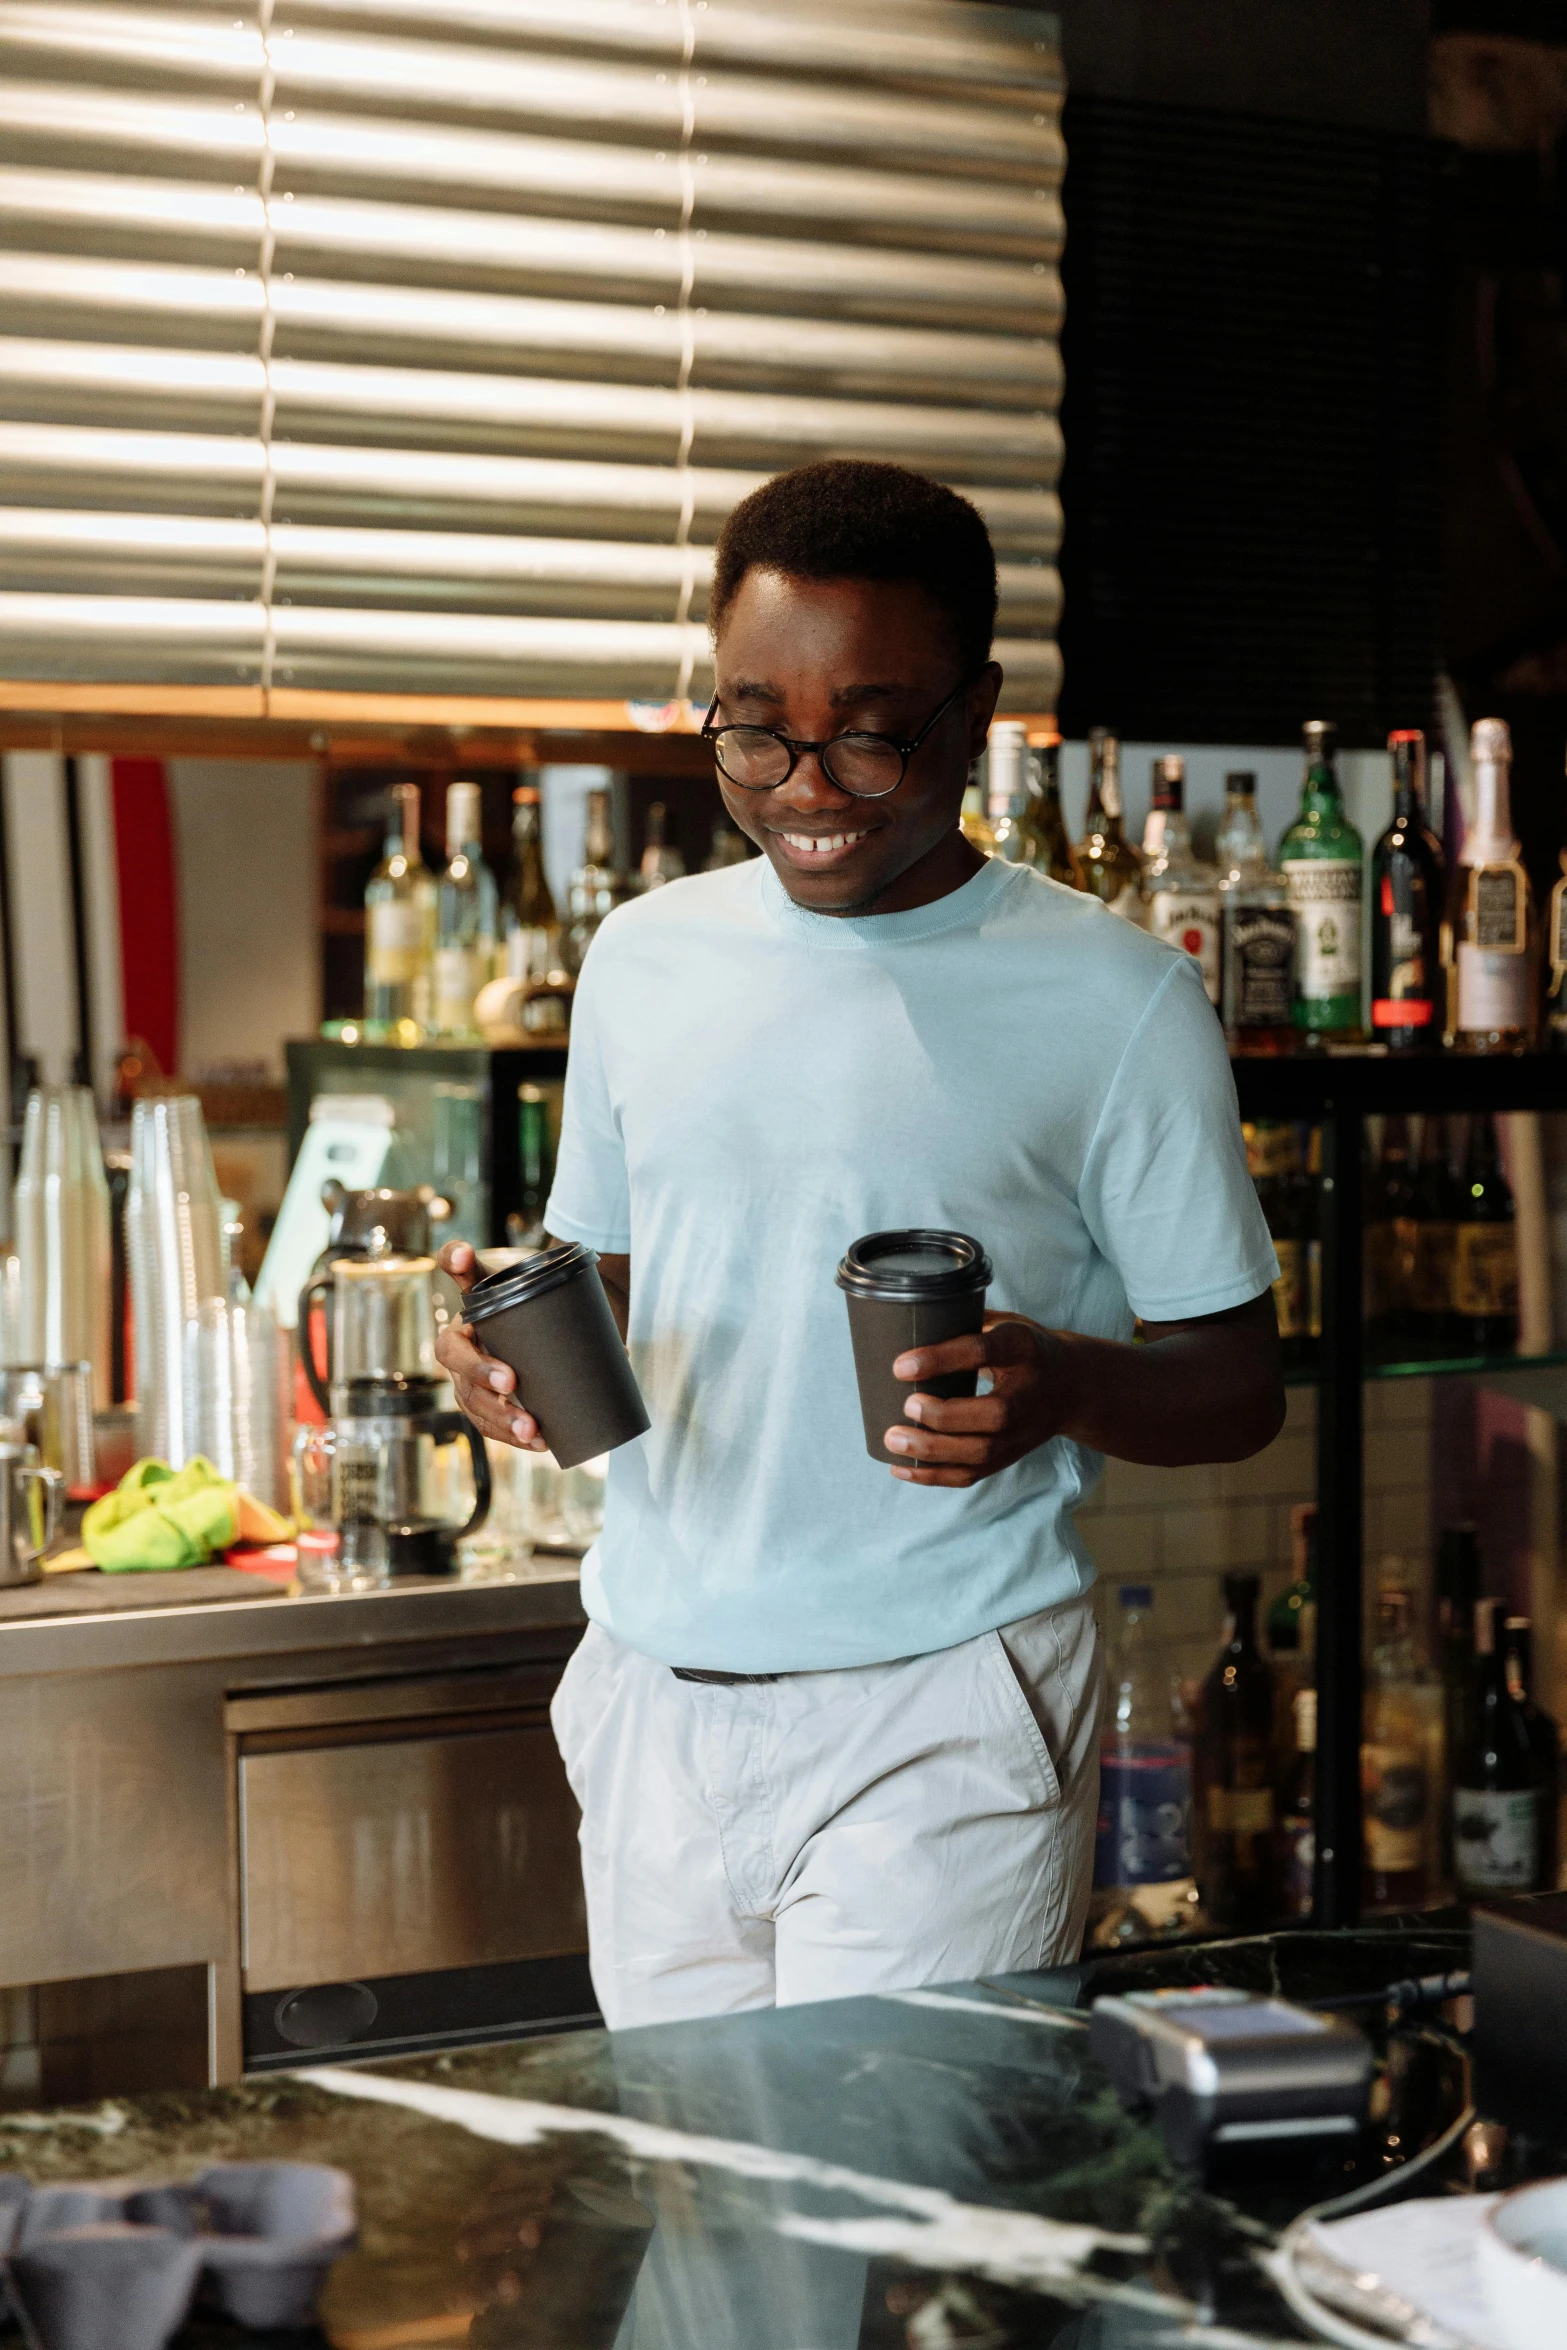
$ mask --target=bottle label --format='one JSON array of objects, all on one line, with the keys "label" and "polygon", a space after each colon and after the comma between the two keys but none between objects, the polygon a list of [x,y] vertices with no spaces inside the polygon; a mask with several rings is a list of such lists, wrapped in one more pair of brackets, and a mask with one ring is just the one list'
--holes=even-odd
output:
[{"label": "bottle label", "polygon": [[1198,964],[1210,1002],[1217,1004],[1219,992],[1218,892],[1163,889],[1154,891],[1148,902],[1148,926],[1152,934],[1189,955]]},{"label": "bottle label", "polygon": [[1306,1335],[1308,1322],[1308,1272],[1306,1243],[1297,1238],[1274,1237],[1274,1246],[1281,1271],[1272,1285],[1280,1339],[1294,1339]]},{"label": "bottle label", "polygon": [[1425,1758],[1418,1749],[1367,1742],[1361,1749],[1361,1779],[1364,1810],[1364,1849],[1367,1866],[1377,1873],[1404,1874],[1421,1869],[1424,1863],[1429,1788]]},{"label": "bottle label", "polygon": [[1258,907],[1237,910],[1227,917],[1229,968],[1229,1019],[1236,1028],[1288,1027],[1291,1019],[1291,983],[1294,952],[1294,921],[1287,908]]},{"label": "bottle label", "polygon": [[434,997],[436,1026],[449,1030],[465,1030],[474,1027],[474,1000],[484,982],[487,958],[476,947],[438,947],[434,959]]},{"label": "bottle label", "polygon": [[1468,1318],[1508,1317],[1517,1311],[1518,1279],[1515,1227],[1510,1223],[1464,1224],[1457,1226],[1452,1295],[1456,1310]]},{"label": "bottle label", "polygon": [[1496,951],[1464,940],[1457,947],[1458,983],[1457,1027],[1462,1032],[1516,1031],[1528,1028],[1530,988],[1528,958],[1512,949]]},{"label": "bottle label", "polygon": [[1479,949],[1521,957],[1526,944],[1526,881],[1520,864],[1511,862],[1474,868],[1470,871],[1467,902],[1469,939]]},{"label": "bottle label", "polygon": [[1267,1786],[1251,1788],[1210,1786],[1207,1798],[1207,1817],[1210,1831],[1217,1835],[1264,1835],[1270,1833],[1273,1825],[1273,1790]]},{"label": "bottle label", "polygon": [[1094,1868],[1094,1885],[1103,1887],[1171,1883],[1191,1876],[1191,1775],[1188,1749],[1172,1743],[1127,1744],[1107,1741],[1101,1753],[1099,1806]]},{"label": "bottle label", "polygon": [[1295,974],[1298,992],[1307,1002],[1357,993],[1361,982],[1360,915],[1363,871],[1357,859],[1291,860],[1284,868],[1290,907],[1296,926]]},{"label": "bottle label", "polygon": [[1444,1315],[1453,1311],[1457,1229],[1452,1223],[1400,1218],[1396,1226],[1407,1271],[1410,1304],[1415,1312],[1427,1315]]},{"label": "bottle label", "polygon": [[1539,1869],[1540,1811],[1536,1790],[1474,1790],[1458,1788],[1454,1796],[1454,1862],[1460,1890],[1465,1893],[1532,1889]]},{"label": "bottle label", "polygon": [[392,986],[409,983],[419,971],[426,936],[424,910],[416,899],[381,900],[369,906],[367,922],[367,975],[373,985]]}]

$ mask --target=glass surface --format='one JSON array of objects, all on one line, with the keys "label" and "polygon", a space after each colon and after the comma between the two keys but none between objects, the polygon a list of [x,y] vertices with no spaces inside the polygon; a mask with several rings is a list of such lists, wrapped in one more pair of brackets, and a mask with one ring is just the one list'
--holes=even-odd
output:
[{"label": "glass surface", "polygon": [[353,1381],[401,1375],[439,1377],[434,1351],[435,1331],[432,1283],[434,1259],[425,1257],[358,1261],[343,1258],[332,1268],[333,1312],[330,1374],[334,1387],[341,1388]]}]

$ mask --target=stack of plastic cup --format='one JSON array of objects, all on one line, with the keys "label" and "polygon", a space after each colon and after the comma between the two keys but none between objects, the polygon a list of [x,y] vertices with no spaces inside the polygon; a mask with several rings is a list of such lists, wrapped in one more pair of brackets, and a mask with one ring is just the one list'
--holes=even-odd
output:
[{"label": "stack of plastic cup", "polygon": [[203,1306],[227,1306],[220,1198],[199,1101],[191,1095],[137,1100],[132,1118],[132,1169],[126,1209],[126,1242],[132,1302],[138,1449],[180,1466],[200,1448],[194,1439],[185,1378],[185,1325],[199,1322]]},{"label": "stack of plastic cup", "polygon": [[110,1218],[108,1190],[93,1096],[85,1087],[52,1086],[33,1090],[27,1103],[14,1201],[14,1234],[20,1295],[16,1331],[5,1340],[27,1364],[42,1366],[91,1363],[94,1401],[101,1408],[110,1401]]},{"label": "stack of plastic cup", "polygon": [[210,1459],[219,1472],[273,1507],[286,1507],[286,1474],[282,1448],[284,1364],[276,1322],[268,1307],[255,1305],[241,1275],[233,1274],[231,1297],[203,1299],[183,1330],[186,1446]]}]

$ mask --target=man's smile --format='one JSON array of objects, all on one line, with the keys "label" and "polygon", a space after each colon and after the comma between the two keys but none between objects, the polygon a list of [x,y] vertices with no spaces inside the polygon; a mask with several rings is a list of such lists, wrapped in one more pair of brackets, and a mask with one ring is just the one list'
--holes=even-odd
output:
[{"label": "man's smile", "polygon": [[834,864],[848,857],[875,827],[869,826],[826,833],[788,830],[781,827],[768,826],[769,833],[791,863],[818,869]]}]

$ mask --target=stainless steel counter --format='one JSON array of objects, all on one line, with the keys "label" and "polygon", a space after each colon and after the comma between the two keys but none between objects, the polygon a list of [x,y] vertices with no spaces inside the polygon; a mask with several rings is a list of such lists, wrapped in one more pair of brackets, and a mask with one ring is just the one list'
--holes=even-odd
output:
[{"label": "stainless steel counter", "polygon": [[[206,2079],[233,2080],[242,2069],[246,1902],[253,1933],[264,1904],[270,1983],[289,1971],[278,1944],[336,1906],[360,1955],[340,1972],[360,1974],[390,1900],[397,1904],[398,1936],[387,1974],[582,1950],[572,1806],[547,1727],[547,1697],[584,1624],[574,1560],[511,1584],[426,1584],[355,1597],[315,1596],[28,1621],[0,1628],[0,1987],[79,1986],[179,1969],[205,1993]],[[277,1870],[263,1882],[245,1848],[246,1765],[287,1743],[293,1758],[255,1781],[288,1788],[295,1812],[269,1811],[270,1851],[310,1850],[310,1874],[285,1888],[291,1916],[280,1918]],[[295,1692],[287,1734],[257,1726],[256,1702],[266,1693]],[[464,1929],[454,1888],[492,1862],[494,1882]],[[351,1917],[339,1884],[358,1873],[365,1895]],[[478,1770],[482,1750],[512,1773]]]}]

